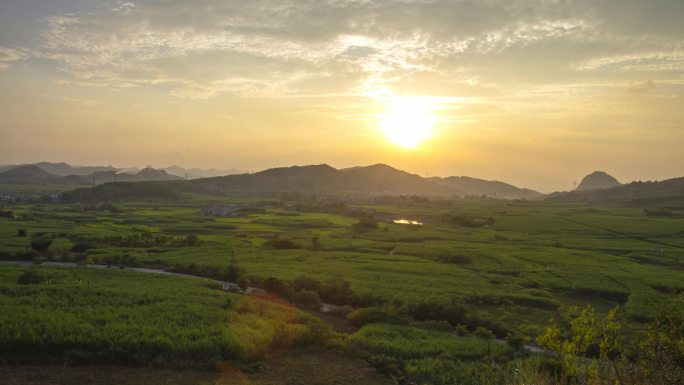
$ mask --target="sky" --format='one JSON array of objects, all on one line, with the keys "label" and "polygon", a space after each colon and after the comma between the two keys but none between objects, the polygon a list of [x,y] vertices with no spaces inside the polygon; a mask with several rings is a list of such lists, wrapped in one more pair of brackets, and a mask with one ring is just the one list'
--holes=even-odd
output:
[{"label": "sky", "polygon": [[[463,175],[500,180],[546,192],[571,189],[574,181],[595,170],[604,170],[624,182],[684,177],[684,0],[550,0],[546,1],[348,0],[199,0],[99,1],[91,0],[1,0],[0,9],[0,164],[48,161],[85,165],[143,166],[147,165],[256,170],[279,166],[327,163],[337,168],[383,163],[425,176]],[[408,147],[397,145],[386,132],[383,122],[414,122],[396,111],[410,109],[415,104],[428,111],[430,126],[424,141]]]}]

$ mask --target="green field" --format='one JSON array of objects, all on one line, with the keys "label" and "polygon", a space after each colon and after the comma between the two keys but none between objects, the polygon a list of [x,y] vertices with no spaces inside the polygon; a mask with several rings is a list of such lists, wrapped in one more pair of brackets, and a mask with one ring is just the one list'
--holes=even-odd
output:
[{"label": "green field", "polygon": [[[70,203],[13,203],[2,208],[13,212],[13,218],[0,218],[0,257],[8,260],[25,259],[156,267],[218,279],[228,278],[230,266],[236,265],[254,287],[272,276],[288,283],[303,275],[316,282],[316,291],[325,302],[358,307],[393,304],[417,319],[425,318],[463,324],[470,332],[484,326],[501,338],[509,334],[533,338],[542,333],[554,315],[564,320],[570,307],[590,304],[602,314],[616,306],[631,331],[654,318],[659,307],[684,289],[684,214],[652,218],[637,208],[537,201],[513,201],[479,198],[423,201],[389,205],[360,200],[347,203],[347,211],[305,208],[279,204],[277,199],[254,197],[217,197],[187,194],[181,199],[161,201],[116,201],[113,207]],[[50,269],[50,285],[24,286],[13,284],[22,269],[0,265],[3,282],[3,326],[2,346],[6,353],[49,332],[50,341],[41,355],[12,354],[17,361],[61,362],[65,357],[84,362],[204,364],[222,359],[237,361],[264,359],[273,341],[284,338],[280,329],[261,325],[257,334],[245,327],[260,324],[254,313],[230,324],[236,296],[212,289],[209,281],[162,277],[133,278],[130,272]],[[471,337],[440,336],[412,326],[368,326],[349,338],[352,354],[391,374],[400,374],[409,380],[449,383],[465,379],[427,376],[432,371],[482,373],[482,341]],[[211,217],[200,212],[203,207],[231,203],[259,208],[236,218]],[[78,324],[74,316],[96,329],[98,324],[109,328],[106,339],[86,327],[77,338],[71,336]],[[426,339],[426,350],[408,351],[400,347],[402,338]],[[296,325],[296,335],[306,335],[312,324],[276,316],[280,323]],[[47,251],[37,251],[29,246],[34,239],[53,240]],[[357,212],[372,213],[374,226],[360,227]],[[188,315],[165,322],[170,308]],[[109,307],[108,313],[90,312],[86,304]],[[392,224],[393,219],[418,220],[424,225]],[[132,305],[139,320],[121,321]],[[118,346],[103,356],[98,353],[108,342]],[[502,366],[516,359],[508,352]],[[442,309],[425,316],[425,307]],[[329,288],[348,287],[343,295]],[[72,306],[79,311],[63,317]],[[121,352],[135,352],[122,360]],[[163,328],[139,327],[164,324]],[[70,343],[80,346],[73,353]]]}]

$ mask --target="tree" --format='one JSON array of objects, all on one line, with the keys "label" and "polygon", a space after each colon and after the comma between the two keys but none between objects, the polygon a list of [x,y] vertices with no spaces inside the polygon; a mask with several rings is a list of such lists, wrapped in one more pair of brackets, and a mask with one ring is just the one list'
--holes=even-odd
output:
[{"label": "tree", "polygon": [[234,257],[232,257],[230,262],[224,271],[222,278],[224,281],[231,282],[237,282],[243,273],[242,269],[238,265]]},{"label": "tree", "polygon": [[309,249],[315,251],[321,250],[323,249],[322,245],[318,236],[312,236],[310,240],[311,243],[310,244]]},{"label": "tree", "polygon": [[285,299],[291,299],[293,292],[289,285],[284,281],[274,277],[270,277],[262,282],[263,289],[266,291]]},{"label": "tree", "polygon": [[525,344],[526,342],[526,338],[519,334],[515,333],[508,333],[505,338],[506,343],[513,349],[518,350],[522,348]]},{"label": "tree", "polygon": [[237,284],[240,288],[242,291],[246,291],[248,288],[250,284],[250,281],[248,277],[242,276],[237,282]]},{"label": "tree", "polygon": [[488,343],[487,348],[487,356],[488,358],[491,354],[491,345],[492,341],[495,337],[494,333],[490,330],[486,328],[480,326],[475,329],[474,334],[478,337],[484,339],[486,339]]},{"label": "tree", "polygon": [[[577,307],[571,308],[571,313],[575,318],[571,320],[567,333],[562,332],[560,326],[556,323],[547,328],[545,332],[537,338],[537,345],[552,352],[559,357],[562,369],[562,376],[567,383],[576,382],[580,383],[601,382],[601,362],[610,362],[619,383],[622,384],[614,353],[618,346],[618,338],[621,327],[615,320],[618,308],[614,308],[603,318],[598,317],[592,305],[588,305],[580,311]],[[592,351],[598,349],[598,356],[590,357]]]},{"label": "tree", "polygon": [[639,342],[633,345],[627,355],[633,358],[629,361],[625,360],[628,365],[627,373],[632,383],[641,384],[673,385],[684,383],[684,321],[684,295],[680,295],[662,307],[653,321],[649,323],[645,330],[638,338]]},{"label": "tree", "polygon": [[37,238],[33,238],[30,242],[30,247],[34,250],[42,254],[43,254],[48,250],[54,240],[51,238],[39,237],[35,237]]},{"label": "tree", "polygon": [[39,284],[45,281],[46,277],[34,268],[26,269],[19,278],[17,282],[19,284],[25,285],[32,284]]},{"label": "tree", "polygon": [[291,286],[294,291],[308,290],[313,291],[317,291],[321,288],[321,283],[317,280],[311,277],[303,275],[301,275],[294,279]]},{"label": "tree", "polygon": [[316,292],[307,290],[303,290],[293,294],[292,299],[293,302],[308,308],[316,310],[320,309],[324,305]]}]

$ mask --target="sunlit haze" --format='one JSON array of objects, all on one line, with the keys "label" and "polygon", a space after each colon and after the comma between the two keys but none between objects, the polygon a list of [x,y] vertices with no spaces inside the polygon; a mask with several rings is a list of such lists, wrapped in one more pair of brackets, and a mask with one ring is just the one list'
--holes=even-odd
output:
[{"label": "sunlit haze", "polygon": [[126,167],[147,165],[259,170],[269,167],[327,163],[337,168],[383,163],[425,176],[463,175],[500,180],[546,192],[571,189],[574,182],[593,170],[605,170],[623,182],[681,176],[684,157],[684,4],[681,0],[573,1],[296,1],[152,0],[148,1],[18,0],[0,2],[0,164],[46,161]]},{"label": "sunlit haze", "polygon": [[418,98],[408,98],[392,101],[387,110],[380,114],[379,119],[379,123],[387,137],[391,142],[403,147],[410,148],[414,148],[420,144],[431,135],[434,122],[434,118],[431,105],[429,101]]}]

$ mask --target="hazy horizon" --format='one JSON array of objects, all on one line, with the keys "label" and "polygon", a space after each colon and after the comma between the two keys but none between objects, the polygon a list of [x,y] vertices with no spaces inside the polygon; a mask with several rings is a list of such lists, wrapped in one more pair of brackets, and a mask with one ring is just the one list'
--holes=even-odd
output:
[{"label": "hazy horizon", "polygon": [[621,181],[670,179],[684,175],[684,22],[684,2],[678,0],[640,1],[366,1],[199,1],[159,0],[141,1],[25,0],[0,3],[0,163],[33,163],[43,160],[85,165],[146,165],[248,170],[325,163],[337,168],[381,163],[424,176],[467,176],[500,181],[545,192],[569,189],[587,173],[603,169]]},{"label": "hazy horizon", "polygon": [[260,169],[229,167],[208,167],[186,166],[181,164],[161,165],[148,164],[140,165],[94,164],[79,164],[61,161],[36,161],[0,163],[0,166],[7,165],[35,164],[43,162],[54,163],[66,163],[74,167],[112,167],[120,170],[135,169],[142,169],[147,167],[151,167],[155,169],[164,169],[174,167],[180,167],[186,169],[193,169],[225,171],[233,171],[241,173],[255,173],[273,168],[284,168],[296,166],[328,165],[336,169],[340,170],[348,168],[370,166],[381,163],[400,170],[426,177],[470,177],[492,181],[498,181],[507,183],[520,188],[527,188],[546,194],[555,192],[570,191],[574,189],[576,182],[578,185],[582,178],[596,171],[602,171],[614,177],[624,184],[637,181],[657,181],[680,177],[684,176],[684,174],[679,174],[668,177],[658,179],[647,176],[641,178],[628,180],[620,178],[620,176],[604,169],[598,168],[585,173],[568,182],[566,187],[562,187],[555,189],[536,188],[532,185],[527,185],[519,184],[509,180],[495,177],[485,177],[476,175],[460,174],[456,173],[450,174],[432,174],[429,172],[421,172],[416,170],[404,169],[382,162],[367,164],[353,164],[341,166],[324,162],[300,164],[287,164],[275,165]]}]

